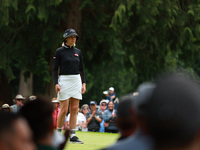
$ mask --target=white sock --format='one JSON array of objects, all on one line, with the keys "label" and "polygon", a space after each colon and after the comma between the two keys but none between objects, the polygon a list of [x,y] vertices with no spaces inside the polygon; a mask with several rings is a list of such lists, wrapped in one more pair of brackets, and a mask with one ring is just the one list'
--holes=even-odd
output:
[{"label": "white sock", "polygon": [[76,130],[75,129],[71,129],[70,132],[70,138],[74,137],[75,136],[75,132]]}]

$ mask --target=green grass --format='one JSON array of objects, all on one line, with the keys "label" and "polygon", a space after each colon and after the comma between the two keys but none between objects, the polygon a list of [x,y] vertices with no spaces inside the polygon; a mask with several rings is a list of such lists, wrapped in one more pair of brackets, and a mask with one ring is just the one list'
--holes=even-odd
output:
[{"label": "green grass", "polygon": [[68,141],[66,146],[64,150],[98,150],[106,147],[116,142],[116,141],[119,136],[119,134],[111,133],[107,133],[91,132],[84,132],[78,131],[77,130],[76,135],[80,140],[84,141],[84,144],[75,144],[71,143]]}]

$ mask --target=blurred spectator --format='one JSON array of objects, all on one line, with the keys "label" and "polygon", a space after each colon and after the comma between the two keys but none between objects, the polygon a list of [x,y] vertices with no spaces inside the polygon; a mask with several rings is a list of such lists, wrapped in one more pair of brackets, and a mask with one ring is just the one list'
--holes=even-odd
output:
[{"label": "blurred spectator", "polygon": [[[79,112],[79,108],[77,111],[77,113],[76,126],[76,130],[82,130],[82,128],[86,128],[87,127],[86,120],[86,119],[83,114]],[[69,127],[70,124],[70,112],[67,117],[67,123]]]},{"label": "blurred spectator", "polygon": [[104,91],[103,94],[105,95],[105,99],[108,100],[110,100],[110,96],[109,91]]},{"label": "blurred spectator", "polygon": [[[85,118],[85,121],[86,119],[86,115],[89,110],[90,110],[88,105],[87,104],[83,104],[85,105],[82,105],[81,110],[81,114],[82,112]],[[83,123],[82,130],[82,131],[87,132],[88,130],[87,125],[87,121],[86,121]]]},{"label": "blurred spectator", "polygon": [[[100,112],[102,115],[102,117],[104,112],[107,108],[107,100],[104,100],[104,99],[100,101]],[[102,119],[102,122],[100,124],[100,128],[99,132],[105,132],[104,121],[104,119]]]},{"label": "blurred spectator", "polygon": [[90,104],[91,111],[89,111],[86,115],[87,123],[88,131],[99,132],[100,124],[102,121],[102,115],[97,109],[96,111],[97,103],[95,101],[91,101]]},{"label": "blurred spectator", "polygon": [[118,140],[121,140],[126,138],[132,135],[135,131],[137,127],[137,122],[135,117],[134,119],[131,113],[132,105],[134,98],[135,98],[132,93],[124,96],[120,99],[120,102],[117,108],[117,116],[115,120],[115,123],[118,128],[119,128],[121,136],[120,137]]},{"label": "blurred spectator", "polygon": [[110,100],[114,101],[116,98],[117,97],[113,87],[110,87],[109,90],[109,94]]},{"label": "blurred spectator", "polygon": [[[45,150],[49,149],[54,150],[58,149],[55,147],[59,147],[59,149],[63,149],[68,138],[69,134],[69,129],[65,134],[65,138],[63,137],[61,133],[54,132],[53,123],[53,119],[52,115],[53,111],[53,105],[47,100],[45,100],[38,98],[36,100],[27,102],[24,106],[20,109],[19,114],[23,116],[28,122],[33,132],[33,136],[34,140],[37,145],[37,149],[40,150]],[[55,142],[55,140],[58,140],[59,138],[60,140]],[[53,138],[56,136],[57,136],[57,138]]]},{"label": "blurred spectator", "polygon": [[87,104],[83,104],[85,105],[82,105],[80,112],[84,114],[83,115],[85,116],[86,119],[86,115],[89,110],[89,106]]},{"label": "blurred spectator", "polygon": [[7,104],[3,104],[1,108],[2,111],[9,112],[13,112],[13,108],[11,107]]},{"label": "blurred spectator", "polygon": [[31,95],[29,98],[30,101],[35,100],[38,98],[34,95]]},{"label": "blurred spectator", "polygon": [[1,119],[0,128],[0,150],[36,150],[36,147],[32,139],[32,133],[27,123],[24,119],[20,117],[15,114],[7,112],[0,111],[0,121]]},{"label": "blurred spectator", "polygon": [[121,149],[130,150],[154,150],[153,145],[154,147],[154,143],[152,138],[148,129],[146,117],[146,113],[144,113],[137,108],[140,108],[140,104],[145,102],[148,101],[151,94],[155,87],[155,84],[151,83],[142,83],[138,88],[138,96],[132,102],[132,106],[130,111],[132,120],[133,122],[137,121],[136,127],[136,131],[129,137],[125,139],[119,141],[115,144],[107,148],[104,149],[107,150],[123,150]]},{"label": "blurred spectator", "polygon": [[108,104],[108,109],[104,111],[103,116],[104,122],[105,132],[118,133],[118,129],[115,124],[114,121],[114,120],[116,116],[116,110],[114,108],[114,103],[113,101],[109,101]]},{"label": "blurred spectator", "polygon": [[57,129],[57,121],[60,111],[59,102],[56,97],[54,98],[52,98],[53,108],[53,113],[52,113],[54,125],[54,129]]},{"label": "blurred spectator", "polygon": [[10,106],[13,108],[13,112],[16,113],[20,110],[19,109],[23,106],[23,101],[25,98],[20,94],[18,94],[18,96],[17,94],[14,100],[14,101],[16,104]]},{"label": "blurred spectator", "polygon": [[166,75],[156,82],[156,86],[149,100],[140,105],[140,110],[142,110],[142,113],[146,114],[148,127],[150,132],[154,138],[155,142],[155,147],[160,150],[200,150],[200,116],[199,118],[200,112],[200,90],[199,83],[187,76],[182,74],[170,74]]},{"label": "blurred spectator", "polygon": [[140,130],[138,131],[132,136],[106,149],[108,150],[117,150],[124,149],[128,150],[135,149],[142,150],[140,149],[149,150],[200,150],[200,120],[199,116],[200,112],[200,88],[198,83],[192,79],[183,75],[175,74],[171,74],[163,77],[158,80],[155,84],[151,83],[147,84],[143,84],[139,86],[138,91],[139,94],[136,98],[133,105],[138,118],[138,122]]}]

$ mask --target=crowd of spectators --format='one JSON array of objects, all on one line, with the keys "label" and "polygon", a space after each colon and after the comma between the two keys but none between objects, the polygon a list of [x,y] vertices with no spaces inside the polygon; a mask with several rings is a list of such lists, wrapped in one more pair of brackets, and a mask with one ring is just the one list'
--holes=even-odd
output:
[{"label": "crowd of spectators", "polygon": [[[112,94],[99,102],[99,109],[97,109],[97,101],[90,101],[89,105],[84,103],[77,112],[77,130],[87,132],[100,132],[117,133],[121,134],[116,143],[104,149],[107,150],[119,150],[124,149],[129,150],[133,149],[142,150],[200,150],[200,121],[199,117],[200,111],[200,86],[198,82],[188,76],[181,74],[174,73],[172,74],[168,74],[152,82],[143,83],[139,85],[136,92],[128,94],[119,99],[119,103],[115,109],[115,102],[117,97],[112,87],[107,91],[102,92],[106,95],[110,90]],[[56,98],[52,98],[52,102],[33,96],[29,97],[29,101],[23,104],[24,97],[18,93],[14,100],[16,104],[11,106],[7,104],[3,104],[0,110],[0,119],[2,123],[0,123],[0,150],[17,150],[17,148],[23,150],[50,149],[54,150],[63,149],[69,136],[69,132],[68,125],[66,126],[64,135],[55,132],[57,121],[57,117],[59,113],[59,103]],[[67,117],[67,124],[69,124],[70,112]]]},{"label": "crowd of spectators", "polygon": [[[25,103],[25,98],[21,94],[17,94],[14,100],[15,104],[11,106],[7,104],[2,105],[1,112],[6,112],[11,113],[24,118],[26,126],[28,125],[27,133],[31,136],[26,138],[32,138],[32,147],[30,141],[30,148],[35,149],[62,149],[66,142],[69,135],[70,113],[66,116],[66,123],[64,127],[66,131],[65,136],[55,132],[57,127],[57,119],[60,112],[60,107],[59,102],[56,97],[52,98],[51,102],[47,100],[44,100],[33,95],[28,98]],[[108,132],[117,133],[119,132],[118,127],[115,122],[117,111],[114,104],[115,104],[113,100],[117,100],[116,94],[113,87],[112,87],[107,91],[109,96],[99,102],[99,110],[97,107],[98,102],[94,101],[90,101],[89,105],[84,103],[78,111],[77,109],[77,123],[76,130],[87,132]],[[54,139],[53,141],[49,139]]]}]

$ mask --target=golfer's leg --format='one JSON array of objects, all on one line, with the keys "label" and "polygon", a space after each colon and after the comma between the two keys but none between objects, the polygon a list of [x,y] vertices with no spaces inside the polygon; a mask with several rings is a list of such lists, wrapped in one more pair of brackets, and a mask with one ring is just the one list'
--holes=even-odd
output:
[{"label": "golfer's leg", "polygon": [[69,101],[69,99],[68,99],[64,101],[60,101],[61,111],[60,109],[60,114],[59,114],[57,123],[58,125],[57,124],[57,129],[60,129],[58,130],[62,129],[63,126],[65,121],[65,117],[68,111]]},{"label": "golfer's leg", "polygon": [[78,110],[79,104],[79,99],[71,98],[70,99],[70,142],[74,143],[78,143],[83,144],[84,142],[79,140],[78,137],[75,136],[76,123]]},{"label": "golfer's leg", "polygon": [[78,113],[79,103],[79,99],[71,98],[70,99],[70,129],[76,129],[77,114]]}]

